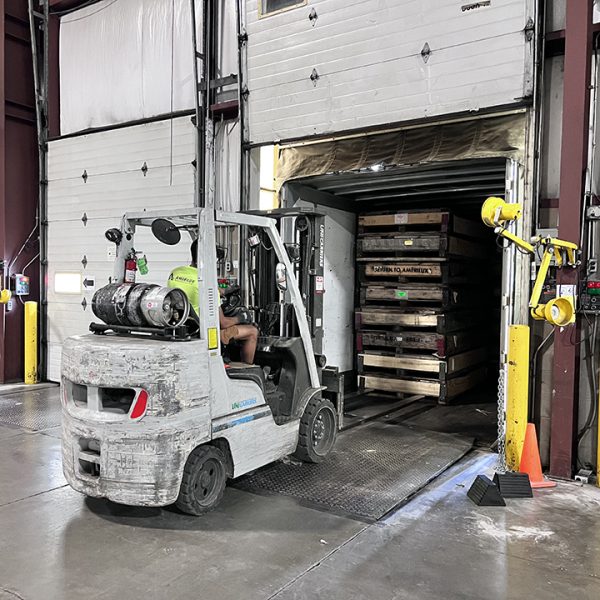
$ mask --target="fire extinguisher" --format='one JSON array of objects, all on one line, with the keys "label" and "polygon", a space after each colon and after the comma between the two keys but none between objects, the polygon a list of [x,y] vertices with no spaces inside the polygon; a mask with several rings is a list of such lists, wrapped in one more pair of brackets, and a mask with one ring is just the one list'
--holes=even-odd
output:
[{"label": "fire extinguisher", "polygon": [[135,283],[137,267],[136,255],[132,253],[126,258],[125,263],[125,274],[124,281],[127,283]]}]

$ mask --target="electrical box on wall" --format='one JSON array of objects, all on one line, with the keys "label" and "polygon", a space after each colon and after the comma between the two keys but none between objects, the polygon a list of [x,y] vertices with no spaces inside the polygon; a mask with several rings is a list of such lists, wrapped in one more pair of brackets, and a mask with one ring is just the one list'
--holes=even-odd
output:
[{"label": "electrical box on wall", "polygon": [[29,295],[30,291],[30,281],[28,276],[21,274],[16,274],[12,276],[13,291],[16,296],[25,296]]},{"label": "electrical box on wall", "polygon": [[588,280],[582,282],[580,293],[580,311],[584,313],[592,314],[596,315],[600,314],[600,281],[594,281]]}]

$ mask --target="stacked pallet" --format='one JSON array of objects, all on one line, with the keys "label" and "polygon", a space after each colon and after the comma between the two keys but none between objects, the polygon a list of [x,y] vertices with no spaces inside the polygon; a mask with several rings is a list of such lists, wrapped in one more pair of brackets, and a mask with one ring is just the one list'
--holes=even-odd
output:
[{"label": "stacked pallet", "polygon": [[388,214],[359,216],[359,231],[357,245],[357,261],[360,284],[359,306],[355,312],[359,381],[361,389],[433,396],[446,403],[482,382],[485,377],[486,341],[481,325],[483,317],[478,308],[478,295],[473,291],[486,250],[477,240],[482,228],[479,224],[454,215],[446,211],[416,211]]}]

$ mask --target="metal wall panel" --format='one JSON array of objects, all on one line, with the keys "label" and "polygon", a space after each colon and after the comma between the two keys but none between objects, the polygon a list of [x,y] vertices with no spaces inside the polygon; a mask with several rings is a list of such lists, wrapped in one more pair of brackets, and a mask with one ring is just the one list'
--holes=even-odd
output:
[{"label": "metal wall panel", "polygon": [[[248,40],[249,133],[251,143],[262,143],[361,128],[514,103],[530,95],[532,88],[533,46],[524,30],[529,18],[534,16],[531,0],[495,0],[490,5],[463,11],[464,0],[401,0],[391,3],[374,0],[313,0],[306,6],[259,20],[256,1],[246,2]],[[421,53],[426,43],[432,52],[425,61]],[[313,8],[318,18],[308,19]],[[310,80],[314,68],[319,79]]]},{"label": "metal wall panel", "polygon": [[[94,317],[90,307],[93,291],[84,291],[79,294],[55,293],[54,280],[56,272],[77,272],[83,277],[95,277],[95,290],[107,283],[113,272],[113,263],[109,251],[115,247],[104,238],[105,229],[119,225],[122,215],[128,211],[151,210],[194,206],[194,128],[188,116],[174,119],[53,141],[49,145],[48,256],[48,378],[56,382],[60,376],[60,357],[62,344],[68,336],[85,333]],[[186,242],[174,247],[164,246],[155,240],[149,231],[142,229],[136,239],[136,249],[147,253],[150,271],[146,277],[137,280],[164,284],[172,267],[189,262],[189,250]],[[148,171],[141,171],[145,162]]]},{"label": "metal wall panel", "polygon": [[[1,288],[9,275],[24,272],[31,277],[31,294],[25,300],[38,300],[39,279],[37,275],[39,263],[35,258],[38,252],[37,236],[35,232],[17,259],[17,254],[35,226],[38,200],[38,163],[34,105],[35,101],[27,8],[27,3],[20,0],[5,0],[0,7],[0,222],[0,260],[5,260],[5,271],[0,270]],[[15,297],[9,305],[0,305],[0,383],[23,380],[23,304]]]}]

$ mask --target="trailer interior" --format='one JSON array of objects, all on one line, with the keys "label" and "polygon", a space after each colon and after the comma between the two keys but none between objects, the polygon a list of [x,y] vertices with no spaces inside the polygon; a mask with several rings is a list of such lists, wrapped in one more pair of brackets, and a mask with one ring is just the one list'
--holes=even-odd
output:
[{"label": "trailer interior", "polygon": [[[315,176],[286,183],[282,194],[285,206],[312,208],[325,215],[325,282],[323,318],[323,352],[329,365],[339,368],[344,380],[343,427],[348,428],[368,420],[381,419],[428,430],[472,437],[479,446],[493,447],[497,436],[497,400],[500,335],[500,301],[502,262],[501,244],[480,219],[481,204],[489,196],[505,197],[508,164],[504,158],[413,165],[391,168],[378,165],[358,171]],[[397,277],[370,279],[365,273],[371,259],[367,251],[361,258],[361,239],[387,239],[407,233],[418,238],[439,231],[439,226],[423,224],[410,227],[401,214],[434,214],[441,212],[460,220],[464,227],[456,233],[447,229],[448,235],[468,244],[468,252],[447,253],[441,258],[433,251],[398,252],[376,256],[379,266],[407,262],[416,266],[438,262],[449,276],[438,280],[450,297],[437,301],[397,299],[404,293],[397,288],[409,288],[408,295],[426,279]],[[424,358],[444,358],[451,365],[454,356],[465,357],[454,374],[447,374],[448,382],[455,392],[443,398],[430,383],[443,375],[392,368],[396,359],[402,367],[413,357]],[[388,325],[391,313],[427,313],[427,309],[442,315],[437,328]],[[359,315],[365,307],[373,314],[384,313],[388,319],[383,326],[361,325]],[[401,215],[374,230],[360,224],[375,215]],[[399,380],[410,389],[417,388],[416,392],[393,390]],[[396,333],[395,339],[404,341],[390,346],[388,338]],[[432,336],[437,339],[437,348],[430,346]],[[420,385],[427,393],[419,393]]]}]

